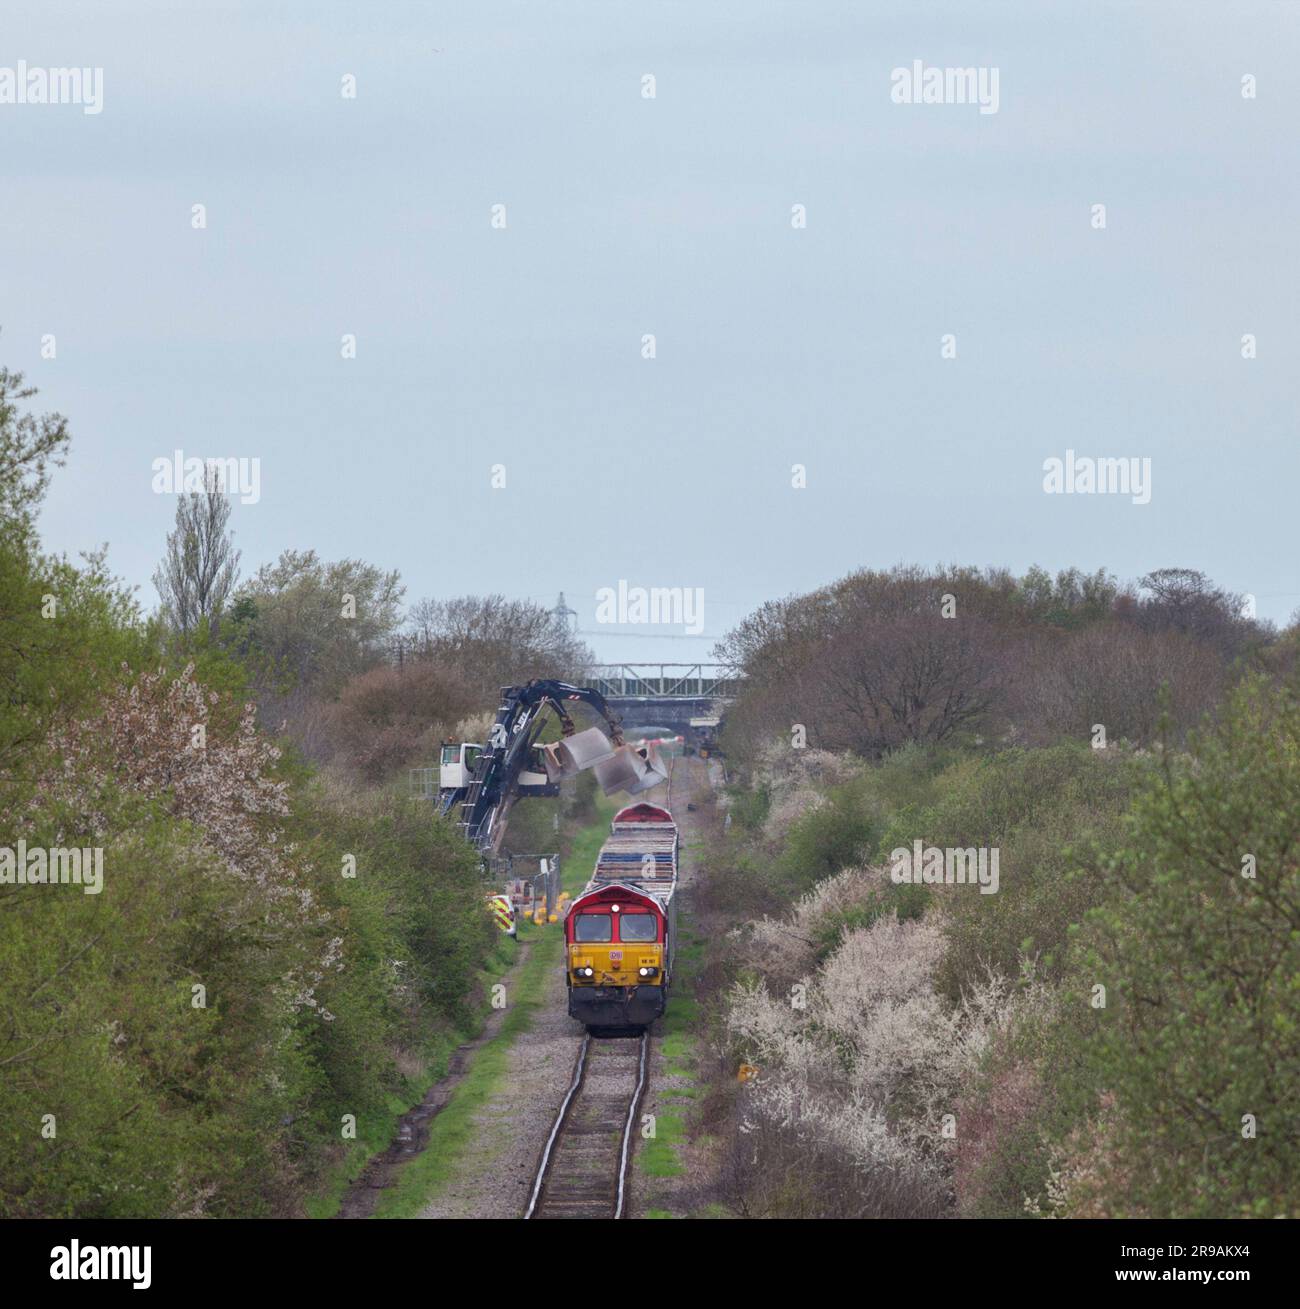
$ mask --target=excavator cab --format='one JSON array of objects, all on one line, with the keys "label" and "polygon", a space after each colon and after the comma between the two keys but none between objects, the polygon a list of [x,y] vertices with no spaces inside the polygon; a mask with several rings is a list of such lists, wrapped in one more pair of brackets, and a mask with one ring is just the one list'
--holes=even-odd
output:
[{"label": "excavator cab", "polygon": [[460,790],[468,786],[472,780],[477,762],[484,748],[479,744],[467,743],[444,742],[441,748],[439,784],[440,790]]},{"label": "excavator cab", "polygon": [[529,761],[518,775],[517,792],[522,797],[553,797],[560,794],[560,785],[549,776],[542,747],[534,745],[529,756]]}]

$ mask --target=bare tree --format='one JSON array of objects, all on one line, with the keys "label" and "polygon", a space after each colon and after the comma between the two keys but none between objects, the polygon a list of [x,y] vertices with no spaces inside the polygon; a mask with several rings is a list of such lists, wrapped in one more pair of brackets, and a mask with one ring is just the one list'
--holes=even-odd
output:
[{"label": "bare tree", "polygon": [[412,607],[408,619],[411,646],[416,657],[436,660],[465,671],[483,694],[494,694],[499,687],[537,677],[577,677],[593,660],[591,651],[548,610],[528,600],[508,600],[500,595],[458,597],[445,600],[422,600]]},{"label": "bare tree", "polygon": [[220,487],[220,479],[213,468],[205,473],[205,490],[180,496],[177,507],[175,529],[168,535],[166,555],[153,577],[161,599],[163,615],[170,627],[184,635],[191,634],[205,617],[215,624],[237,580],[240,552],[233,548],[232,536],[227,531],[231,505]]},{"label": "bare tree", "polygon": [[[744,676],[745,690],[729,715],[729,733],[739,733],[747,743],[787,732],[791,723],[803,724],[810,740],[827,749],[848,749],[872,758],[909,742],[935,745],[980,728],[998,703],[1006,679],[1004,626],[1022,621],[1010,600],[1015,585],[1009,576],[950,568],[931,573],[917,568],[897,568],[887,572],[864,570],[816,592],[765,605],[718,644],[716,655]],[[944,599],[958,593],[962,602],[947,617]]]},{"label": "bare tree", "polygon": [[939,744],[982,723],[1001,693],[1005,676],[998,654],[1003,643],[996,628],[977,617],[942,618],[936,603],[933,612],[863,612],[830,638],[825,647],[823,697],[834,722],[824,730],[828,741],[867,756],[876,756],[910,742]]},{"label": "bare tree", "polygon": [[1149,743],[1156,737],[1163,712],[1168,709],[1176,737],[1197,723],[1203,713],[1220,699],[1232,679],[1229,666],[1212,644],[1170,627],[1149,630],[1116,618],[1072,633],[1043,632],[1020,648],[1016,674],[1009,689],[1009,712],[1021,738],[1038,745],[1064,738],[1087,741],[1097,723],[1104,725],[1109,739]]},{"label": "bare tree", "polygon": [[1231,660],[1251,647],[1261,645],[1268,634],[1263,626],[1245,615],[1245,597],[1216,586],[1206,575],[1196,570],[1181,568],[1164,568],[1149,573],[1140,580],[1140,587],[1151,595],[1142,599],[1134,617],[1148,631],[1175,630],[1209,643],[1225,658]]}]

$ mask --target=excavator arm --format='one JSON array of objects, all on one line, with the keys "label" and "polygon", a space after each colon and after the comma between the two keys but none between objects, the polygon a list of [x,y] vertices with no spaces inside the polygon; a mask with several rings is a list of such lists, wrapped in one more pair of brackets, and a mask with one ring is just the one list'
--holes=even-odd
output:
[{"label": "excavator arm", "polygon": [[516,797],[519,779],[532,760],[535,746],[544,724],[544,711],[549,707],[559,719],[563,739],[572,737],[577,730],[567,707],[575,702],[584,704],[604,720],[613,747],[623,748],[621,724],[598,691],[554,680],[538,679],[521,686],[503,688],[498,715],[455,816],[467,840],[484,855],[496,851],[503,836],[509,811]]}]

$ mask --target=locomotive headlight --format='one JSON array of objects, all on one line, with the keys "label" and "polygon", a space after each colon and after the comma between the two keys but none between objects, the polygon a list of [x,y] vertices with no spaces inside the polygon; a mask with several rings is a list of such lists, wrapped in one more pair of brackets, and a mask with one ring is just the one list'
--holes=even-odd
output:
[{"label": "locomotive headlight", "polygon": [[653,967],[644,967],[644,966],[639,969],[639,975],[642,977],[653,977],[657,975],[657,968]]}]

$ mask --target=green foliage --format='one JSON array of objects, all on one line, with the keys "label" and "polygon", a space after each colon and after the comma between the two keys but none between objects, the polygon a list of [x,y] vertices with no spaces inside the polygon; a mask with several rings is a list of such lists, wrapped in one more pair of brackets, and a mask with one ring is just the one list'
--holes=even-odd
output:
[{"label": "green foliage", "polygon": [[[870,861],[884,843],[887,822],[896,827],[904,818],[932,803],[941,786],[940,772],[949,753],[912,744],[887,756],[882,762],[837,785],[824,789],[822,803],[803,812],[781,835],[781,847],[776,859],[750,861],[753,871],[771,882],[773,890],[783,899],[793,899],[841,869]],[[771,807],[767,790],[748,791],[737,788],[732,795],[732,812],[748,812],[750,819],[743,826],[746,831],[755,831]],[[917,914],[929,898],[924,888],[906,887],[889,906],[905,917]]]},{"label": "green foliage", "polygon": [[511,809],[508,828],[504,843],[510,851],[521,854],[541,853],[558,848],[559,836],[555,821],[562,811],[555,798],[526,798],[517,802]]},{"label": "green foliage", "polygon": [[[868,928],[884,914],[912,920],[934,912],[946,941],[934,982],[952,1005],[987,981],[989,969],[1016,978],[1025,955],[1034,956],[1037,985],[1073,983],[1068,961],[1072,927],[1107,895],[1103,879],[1080,866],[1074,851],[1115,850],[1123,834],[1123,814],[1151,766],[1139,756],[1069,744],[1042,749],[1014,749],[979,754],[908,747],[822,794],[822,803],[806,810],[782,835],[776,858],[764,857],[750,835],[724,865],[721,897],[711,867],[706,898],[736,904],[737,915],[758,916],[739,895],[742,867],[773,894],[758,912],[781,917],[802,890],[847,866],[888,863],[891,850],[919,839],[931,846],[998,847],[1000,852],[1000,890],[985,896],[972,888],[886,884],[878,897],[832,909],[816,918],[809,942],[813,960],[820,965],[840,947],[846,933]],[[1043,1199],[1055,1155],[1098,1107],[1101,1073],[1085,1058],[1096,1021],[1085,997],[1076,1004],[1039,1014],[995,1044],[969,1080],[958,1112],[962,1125],[955,1186],[961,1212],[973,1216],[1024,1216],[1026,1197]]]},{"label": "green foliage", "polygon": [[1105,985],[1110,996],[1098,1027],[1095,1053],[1100,1079],[1115,1098],[1115,1123],[1096,1145],[1105,1158],[1124,1164],[1101,1172],[1101,1191],[1113,1211],[1182,1216],[1300,1215],[1300,1176],[1294,1167],[1300,1145],[1300,733],[1300,707],[1294,690],[1252,680],[1233,695],[1218,724],[1192,741],[1190,757],[1167,757],[1161,782],[1139,797],[1123,848],[1099,864],[1111,896],[1089,919],[1079,977],[1081,986]]},{"label": "green foliage", "polygon": [[[314,551],[288,550],[272,565],[265,565],[235,593],[228,640],[262,668],[289,684],[318,687],[326,693],[336,692],[347,679],[373,664],[383,643],[396,631],[400,616],[400,601],[404,590],[395,571],[387,572],[358,560],[322,561]],[[352,597],[351,613],[344,610],[344,596]]]},{"label": "green foliage", "polygon": [[727,789],[729,808],[734,823],[751,832],[760,829],[767,817],[770,807],[770,792],[761,786],[750,787],[734,785]]},{"label": "green foliage", "polygon": [[26,755],[56,720],[74,713],[115,677],[122,662],[138,662],[146,647],[137,627],[138,614],[129,593],[109,577],[103,552],[89,553],[80,569],[63,558],[42,556],[33,523],[53,467],[62,465],[70,441],[65,420],[57,414],[38,417],[26,410],[26,403],[37,393],[18,375],[0,367],[0,650],[0,769],[21,770]]},{"label": "green foliage", "polygon": [[940,779],[945,769],[960,756],[952,750],[909,743],[884,757],[869,774],[871,791],[882,808],[890,813],[934,803],[943,789]]},{"label": "green foliage", "polygon": [[305,1014],[299,1023],[304,1050],[322,1077],[295,1125],[296,1145],[305,1158],[317,1158],[337,1136],[341,1114],[353,1113],[361,1120],[387,1116],[390,1096],[405,1085],[397,1052],[431,1053],[446,1031],[463,1029],[472,1023],[475,1007],[470,991],[478,970],[497,943],[496,929],[483,909],[479,870],[471,851],[443,824],[431,821],[427,806],[390,794],[370,792],[342,798],[312,783],[298,797],[285,834],[296,841],[310,869],[314,898],[329,914],[318,931],[318,943],[343,930],[340,966],[321,981],[315,994],[327,1021]]},{"label": "green foliage", "polygon": [[26,385],[22,374],[0,367],[0,528],[6,537],[17,539],[30,537],[36,512],[49,484],[51,468],[63,466],[70,441],[66,419],[56,413],[38,416],[27,410],[27,402],[37,394],[36,388]]},{"label": "green foliage", "polygon": [[1077,628],[1103,620],[1110,611],[1120,593],[1116,580],[1103,568],[1090,575],[1076,568],[1063,569],[1054,577],[1039,565],[1033,565],[1017,583],[1014,597],[1027,615],[1035,621],[1056,627]]},{"label": "green foliage", "polygon": [[34,542],[0,532],[0,638],[5,654],[0,663],[0,768],[22,770],[26,754],[56,722],[66,721],[116,680],[124,663],[138,668],[150,657],[151,644],[138,624],[134,601],[108,574],[102,552],[89,555],[80,569],[63,558],[45,558],[34,552]]},{"label": "green foliage", "polygon": [[1118,839],[1121,818],[1143,766],[1134,756],[1100,752],[1083,745],[1064,744],[1038,750],[1016,749],[960,759],[935,777],[927,803],[900,806],[895,812],[876,849],[876,859],[885,863],[894,847],[910,847],[916,839],[938,847],[986,847],[999,850],[999,891],[987,896],[965,887],[935,887],[943,908],[948,947],[938,981],[954,1001],[964,986],[984,976],[987,968],[1015,976],[1022,955],[1038,956],[1040,971],[1059,976],[1069,930],[1101,897],[1099,879],[1076,871],[1076,851],[1109,847]]},{"label": "green foliage", "polygon": [[247,665],[237,655],[230,645],[213,632],[208,619],[204,617],[189,635],[168,634],[160,637],[160,642],[165,642],[169,660],[174,665],[187,663],[193,666],[196,680],[217,693],[225,705],[240,706],[254,697],[254,690]]},{"label": "green foliage", "polygon": [[[279,949],[259,930],[229,931],[225,866],[194,832],[137,797],[103,792],[105,822],[103,891],[89,896],[76,886],[11,886],[3,888],[0,972],[9,980],[0,1002],[6,1075],[0,1082],[1,1211],[11,1215],[137,1217],[200,1212],[265,1213],[285,1202],[291,1177],[278,1126],[313,1079],[286,1014],[279,988],[296,955],[289,944]],[[58,845],[62,815],[53,811],[24,826],[29,845]],[[42,1136],[45,1115],[53,1115],[54,1137]],[[205,1007],[195,1007],[195,984],[204,987]]]},{"label": "green foliage", "polygon": [[802,815],[789,828],[777,866],[786,886],[792,894],[799,894],[844,868],[863,862],[877,842],[880,829],[879,807],[872,792],[870,777],[864,777],[830,789],[824,803]]},{"label": "green foliage", "polygon": [[[410,1093],[411,1070],[446,1053],[449,1036],[478,1013],[473,988],[501,941],[484,909],[477,861],[462,841],[423,806],[383,792],[336,791],[311,775],[296,752],[278,759],[243,711],[250,688],[267,670],[259,639],[294,626],[277,601],[314,594],[321,641],[294,647],[313,671],[342,669],[390,630],[396,579],[358,565],[316,566],[314,556],[294,557],[307,579],[268,574],[270,601],[238,603],[216,639],[204,621],[180,638],[147,621],[96,552],[79,564],[42,554],[32,524],[49,476],[68,446],[64,420],[22,412],[32,390],[0,368],[0,786],[0,844],[11,859],[0,900],[0,1215],[37,1217],[251,1216],[301,1213],[304,1197],[341,1155],[341,1118],[353,1113],[365,1129],[391,1120],[396,1095]],[[83,847],[102,849],[103,889],[14,883],[11,853],[20,839],[30,848]],[[359,619],[350,629],[321,598],[331,588],[356,594]],[[207,744],[195,754],[189,729],[204,723]],[[356,878],[345,877],[344,854],[355,858]]]},{"label": "green foliage", "polygon": [[[938,772],[876,769],[829,793],[791,827],[778,860],[818,869],[818,879],[875,828],[871,851],[878,862],[896,845],[997,846],[1001,854],[1001,890],[986,897],[962,887],[892,888],[921,896],[901,912],[920,913],[931,895],[947,944],[936,980],[954,1003],[991,969],[1015,977],[1026,955],[1035,956],[1035,986],[1049,986],[1054,1001],[1007,1031],[986,1053],[964,1091],[955,1187],[965,1216],[1017,1216],[1029,1205],[1072,1216],[1274,1216],[1300,1213],[1294,1164],[1300,1144],[1300,981],[1300,704],[1294,691],[1256,680],[1245,685],[1184,755],[1164,752],[1162,769],[1146,756],[1070,745],[955,758]],[[888,895],[880,904],[854,905],[824,916],[812,943],[819,960],[834,950],[845,930],[865,927],[894,904]],[[1247,854],[1257,861],[1255,878],[1241,876]],[[1094,1007],[1097,985],[1106,987],[1106,1007]]]}]

